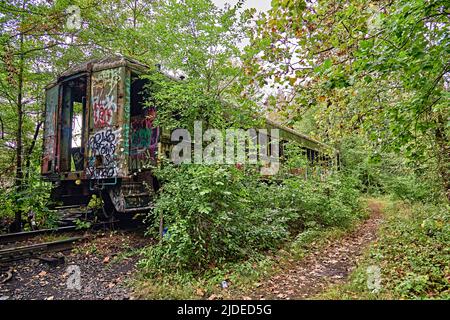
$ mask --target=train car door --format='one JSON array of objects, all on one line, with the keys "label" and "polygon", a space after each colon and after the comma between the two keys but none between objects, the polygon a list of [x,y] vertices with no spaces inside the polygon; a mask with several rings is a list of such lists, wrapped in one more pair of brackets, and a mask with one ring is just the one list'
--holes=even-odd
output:
[{"label": "train car door", "polygon": [[91,113],[89,129],[88,148],[88,158],[86,170],[86,176],[90,179],[103,179],[116,178],[123,174],[122,170],[123,164],[121,146],[123,135],[121,124],[123,115],[121,107],[123,103],[123,67],[102,70],[92,73],[91,82]]},{"label": "train car door", "polygon": [[86,119],[86,111],[87,75],[82,75],[65,80],[62,84],[62,100],[60,116],[59,162],[59,172],[79,172],[84,170],[84,135]]},{"label": "train car door", "polygon": [[43,155],[41,165],[41,172],[43,175],[55,173],[56,162],[57,122],[58,103],[59,95],[59,85],[54,85],[46,90],[45,97],[46,104],[45,105],[45,119],[43,139]]}]

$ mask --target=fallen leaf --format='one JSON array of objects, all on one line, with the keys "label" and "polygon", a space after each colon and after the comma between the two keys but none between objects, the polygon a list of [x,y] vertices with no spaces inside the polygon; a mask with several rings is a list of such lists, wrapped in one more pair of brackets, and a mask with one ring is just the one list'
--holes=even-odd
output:
[{"label": "fallen leaf", "polygon": [[202,296],[202,298],[205,294],[204,290],[200,289],[202,288],[198,288],[196,289],[196,293],[198,296]]},{"label": "fallen leaf", "polygon": [[40,276],[44,276],[48,273],[46,271],[42,271],[37,275]]}]

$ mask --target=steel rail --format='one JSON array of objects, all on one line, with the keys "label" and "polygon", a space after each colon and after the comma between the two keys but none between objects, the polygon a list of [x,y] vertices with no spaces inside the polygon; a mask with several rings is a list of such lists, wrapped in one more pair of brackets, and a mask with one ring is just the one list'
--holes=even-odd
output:
[{"label": "steel rail", "polygon": [[44,253],[53,252],[58,252],[62,251],[71,250],[75,242],[85,239],[85,237],[73,237],[67,239],[49,242],[47,242],[17,247],[4,249],[0,250],[0,263],[10,262],[24,259],[36,256]]},{"label": "steel rail", "polygon": [[77,229],[77,226],[75,225],[66,226],[49,229],[44,229],[14,233],[0,234],[0,245],[16,242],[23,241],[33,237],[41,235],[54,234],[59,234],[63,233],[70,232],[89,230],[97,230],[98,228],[105,227],[113,225],[120,223],[120,220],[115,220],[110,222],[106,222],[94,223],[91,227],[84,229]]},{"label": "steel rail", "polygon": [[59,233],[74,231],[76,230],[76,226],[63,226],[65,227],[61,227],[53,229],[44,229],[29,231],[14,233],[1,234],[0,237],[0,244],[4,244],[13,242],[22,241],[30,238],[35,236],[48,234]]}]

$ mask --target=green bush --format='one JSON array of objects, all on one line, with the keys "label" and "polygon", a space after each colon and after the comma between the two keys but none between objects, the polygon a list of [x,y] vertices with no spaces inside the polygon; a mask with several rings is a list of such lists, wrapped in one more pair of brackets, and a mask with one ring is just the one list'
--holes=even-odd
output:
[{"label": "green bush", "polygon": [[395,199],[414,201],[420,201],[422,202],[426,201],[433,202],[439,198],[439,189],[429,181],[424,179],[420,179],[413,174],[406,174],[408,175],[390,177],[389,179],[386,179],[385,186],[386,191],[394,196]]},{"label": "green bush", "polygon": [[163,212],[165,225],[168,229],[161,245],[153,247],[148,250],[149,257],[141,263],[149,268],[174,269],[197,269],[205,266],[248,256],[251,251],[261,249],[267,249],[275,242],[286,237],[281,220],[277,214],[266,216],[266,212],[252,210],[252,196],[246,186],[250,179],[241,171],[231,166],[226,167],[194,165],[183,165],[177,168],[167,166],[159,172],[159,178],[166,181],[157,200],[154,220],[158,221],[158,215]]},{"label": "green bush", "polygon": [[[2,233],[7,231],[7,225],[13,221],[16,210],[21,210],[24,214],[22,218],[25,223],[27,218],[26,216],[30,211],[34,211],[37,227],[42,228],[54,226],[56,219],[53,212],[48,209],[47,206],[49,202],[50,190],[50,184],[41,182],[37,173],[32,173],[25,188],[19,192],[17,192],[15,187],[0,190],[0,202],[2,205],[0,211],[0,217],[3,221],[2,223],[4,230],[0,230]],[[26,231],[30,226],[26,223],[24,227]]]},{"label": "green bush", "polygon": [[243,259],[265,251],[279,248],[286,240],[291,239],[307,228],[316,228],[332,226],[348,226],[355,216],[355,211],[358,207],[358,194],[352,187],[352,183],[338,176],[331,178],[327,181],[305,180],[300,177],[291,177],[280,182],[276,180],[262,182],[257,174],[248,168],[244,171],[231,166],[182,165],[177,167],[166,165],[161,169],[156,169],[155,173],[162,182],[162,188],[156,200],[156,207],[149,219],[155,223],[151,230],[156,236],[159,223],[159,215],[163,214],[167,232],[160,244],[146,249],[140,265],[149,274],[153,275],[168,271],[202,271],[209,267]]},{"label": "green bush", "polygon": [[[425,204],[418,202],[412,203],[398,201],[388,205],[385,210],[385,220],[381,226],[378,239],[370,248],[351,277],[348,283],[330,292],[331,298],[386,299],[450,299],[450,283],[448,278],[450,273],[450,208],[448,203],[442,202],[438,204]],[[379,292],[371,292],[367,285],[367,266],[379,266],[381,273],[381,287]]]}]

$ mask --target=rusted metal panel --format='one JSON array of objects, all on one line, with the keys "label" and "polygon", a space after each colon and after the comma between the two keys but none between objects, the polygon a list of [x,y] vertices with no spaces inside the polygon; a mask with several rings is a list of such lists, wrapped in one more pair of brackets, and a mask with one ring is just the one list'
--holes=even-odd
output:
[{"label": "rusted metal panel", "polygon": [[83,130],[84,130],[83,135],[82,143],[83,149],[83,162],[84,160],[83,167],[84,169],[81,176],[82,179],[86,179],[86,168],[88,167],[89,161],[88,153],[89,153],[88,147],[89,137],[90,130],[92,126],[91,118],[93,117],[92,102],[92,92],[91,88],[92,80],[91,67],[89,64],[87,69],[86,86],[86,103],[84,123]]},{"label": "rusted metal panel", "polygon": [[87,149],[87,158],[86,177],[92,179],[99,179],[116,178],[124,175],[120,170],[120,147],[122,139],[122,130],[119,111],[121,106],[118,99],[120,86],[123,86],[122,72],[122,68],[114,68],[92,73],[91,80],[91,110],[92,114],[89,122],[92,127],[90,127]]},{"label": "rusted metal panel", "polygon": [[56,159],[57,127],[57,118],[58,104],[59,86],[56,85],[46,90],[46,99],[45,122],[43,140],[43,155],[42,159],[41,170],[42,174],[47,174],[55,172]]},{"label": "rusted metal panel", "polygon": [[65,79],[66,77],[70,77],[79,73],[85,72],[89,72],[93,71],[95,72],[108,69],[113,69],[121,67],[131,68],[138,71],[144,72],[150,68],[146,65],[136,60],[126,57],[119,55],[109,55],[102,58],[96,59],[92,59],[78,65],[73,66],[65,71],[59,76],[59,80]]},{"label": "rusted metal panel", "polygon": [[131,98],[130,94],[131,78],[131,71],[127,68],[123,68],[123,91],[124,89],[123,96],[123,105],[122,128],[123,137],[122,144],[122,150],[123,148],[122,157],[123,171],[126,176],[129,172],[129,164],[130,158],[129,160],[130,150],[130,104]]},{"label": "rusted metal panel", "polygon": [[62,109],[60,114],[60,118],[61,130],[59,143],[60,147],[60,159],[59,164],[60,172],[65,172],[70,171],[70,161],[71,157],[70,150],[72,133],[71,128],[71,102],[71,94],[72,88],[68,86],[64,86],[62,91]]}]

